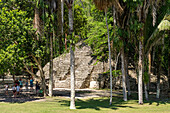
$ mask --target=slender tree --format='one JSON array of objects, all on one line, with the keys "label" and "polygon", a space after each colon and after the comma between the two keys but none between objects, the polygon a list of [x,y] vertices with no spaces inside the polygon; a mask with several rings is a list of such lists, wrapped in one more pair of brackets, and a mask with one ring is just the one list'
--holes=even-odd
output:
[{"label": "slender tree", "polygon": [[[137,10],[139,22],[143,24],[141,28],[140,28],[139,45],[139,56],[138,69],[139,73],[138,80],[138,96],[139,100],[138,102],[139,104],[143,104],[143,88],[142,84],[143,86],[143,80],[142,82],[144,71],[144,60],[145,54],[144,37],[145,39],[144,34],[144,29],[146,22],[147,17],[148,17],[149,10],[151,7],[152,12],[153,22],[152,22],[154,27],[155,26],[157,17],[157,10],[161,5],[165,3],[165,1],[163,0],[164,1],[158,0],[146,0],[144,1],[140,1],[140,3],[137,8]],[[148,40],[147,43],[149,42]]]},{"label": "slender tree", "polygon": [[62,36],[63,38],[64,30],[64,0],[61,0],[61,15],[62,25],[61,23],[62,27],[61,30]]},{"label": "slender tree", "polygon": [[[120,29],[123,31],[126,30],[127,26],[126,26],[128,22],[129,16],[129,9],[127,8],[127,4],[122,2],[125,2],[121,0],[120,1],[116,0],[93,0],[96,6],[100,9],[106,9],[104,8],[112,5],[113,5],[115,9],[117,17],[116,19],[118,20],[116,21],[119,28]],[[123,43],[123,45],[121,49],[122,68],[122,73],[123,91],[124,101],[127,101],[126,83],[126,79],[125,74],[126,74],[125,61],[125,57],[124,53],[125,55],[123,48],[124,50],[124,43],[126,43],[125,40],[126,37],[121,34],[123,36],[120,36],[120,38]]]},{"label": "slender tree", "polygon": [[108,40],[109,56],[109,61],[110,75],[110,103],[109,103],[111,106],[112,102],[112,73],[111,58],[111,54],[110,43],[109,30],[107,20],[107,10],[108,6],[112,3],[108,0],[104,1],[105,0],[99,0],[101,1],[94,0],[94,2],[97,8],[101,10],[104,10],[105,12],[106,24],[107,28]]},{"label": "slender tree", "polygon": [[109,30],[107,20],[107,9],[106,7],[105,12],[106,23],[108,36],[108,41],[109,55],[109,61],[110,75],[110,106],[112,103],[112,72],[111,59],[111,52],[110,43]]},{"label": "slender tree", "polygon": [[[34,9],[35,10],[34,17],[34,27],[36,30],[36,37],[35,39],[39,45],[40,41],[41,42],[42,33],[41,30],[41,25],[40,12],[40,8],[38,7],[39,5],[39,1],[38,4],[36,2]],[[38,66],[38,68],[40,71],[40,75],[42,83],[43,93],[44,91],[44,96],[46,96],[46,89],[45,78],[44,73],[41,62],[41,58],[40,55],[37,59],[33,54],[29,55],[32,56],[32,57]],[[35,74],[33,72],[29,71],[29,70],[25,63],[24,62],[24,67],[25,67],[27,72],[30,73],[30,74],[35,76]]]},{"label": "slender tree", "polygon": [[125,66],[125,61],[124,48],[124,44],[121,49],[121,62],[122,62],[121,66],[122,70],[121,68],[122,72],[122,78],[123,92],[123,96],[124,96],[123,100],[126,101],[127,101],[127,97],[126,84],[126,80],[125,73],[126,75]]},{"label": "slender tree", "polygon": [[69,16],[69,29],[70,43],[71,43],[70,46],[70,69],[71,83],[71,98],[70,105],[70,109],[76,109],[75,104],[75,68],[74,70],[75,66],[75,60],[73,48],[72,45],[73,47],[73,37],[72,39],[73,31],[73,17],[72,8],[74,4],[73,5],[74,1],[75,0],[65,0],[66,3],[69,11],[68,18]]}]

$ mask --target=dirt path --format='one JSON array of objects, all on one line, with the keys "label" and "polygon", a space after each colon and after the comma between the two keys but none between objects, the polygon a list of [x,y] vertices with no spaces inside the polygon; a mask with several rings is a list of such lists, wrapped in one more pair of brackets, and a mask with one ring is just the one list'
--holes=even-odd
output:
[{"label": "dirt path", "polygon": [[[37,96],[35,93],[35,91],[26,91],[24,88],[23,91],[19,94],[21,95],[16,95],[18,96],[14,98],[12,92],[12,91],[13,90],[9,89],[8,95],[5,95],[5,93],[4,89],[1,88],[0,91],[0,102],[4,102],[17,103],[21,103],[33,101],[37,102],[38,101],[44,101],[47,99],[41,96]],[[76,89],[76,98],[80,99],[84,98],[82,99],[97,97],[109,97],[110,95],[110,91],[106,90],[101,90],[85,89]],[[59,88],[55,88],[53,91],[54,96],[59,97],[71,98],[70,97],[70,89]],[[114,90],[113,94],[118,94],[118,95],[122,93],[120,92],[115,92]]]}]

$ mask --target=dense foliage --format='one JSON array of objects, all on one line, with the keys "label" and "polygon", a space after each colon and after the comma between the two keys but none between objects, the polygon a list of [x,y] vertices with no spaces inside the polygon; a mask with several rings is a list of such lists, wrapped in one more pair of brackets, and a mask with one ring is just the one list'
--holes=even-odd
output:
[{"label": "dense foliage", "polygon": [[[170,65],[169,61],[170,55],[170,42],[169,38],[170,22],[170,11],[169,7],[170,1],[168,0],[118,0],[73,0],[66,0],[64,6],[64,11],[61,10],[61,1],[51,0],[0,0],[0,76],[9,73],[15,75],[23,74],[25,71],[34,76],[37,71],[41,71],[41,80],[45,82],[42,68],[55,57],[57,57],[63,53],[69,51],[68,47],[75,45],[78,41],[82,40],[91,47],[93,52],[92,56],[98,60],[96,61],[108,62],[109,54],[108,39],[110,38],[111,51],[112,53],[111,57],[114,62],[111,67],[115,67],[112,71],[115,77],[121,74],[120,72],[121,68],[121,61],[126,72],[124,74],[128,77],[128,65],[135,69],[138,76],[143,75],[140,80],[144,80],[144,84],[148,83],[150,74],[149,69],[152,65],[152,73],[158,76],[159,80],[160,71],[170,79],[169,71]],[[68,16],[70,9],[73,9],[73,24],[74,30],[70,29],[70,22]],[[123,55],[120,63],[119,53]],[[108,30],[107,32],[106,18],[107,17]],[[152,56],[151,63],[148,55]],[[103,74],[107,77],[108,71]],[[62,18],[61,13],[65,14]],[[107,39],[108,34],[111,36]],[[63,18],[64,23],[61,22]]]}]

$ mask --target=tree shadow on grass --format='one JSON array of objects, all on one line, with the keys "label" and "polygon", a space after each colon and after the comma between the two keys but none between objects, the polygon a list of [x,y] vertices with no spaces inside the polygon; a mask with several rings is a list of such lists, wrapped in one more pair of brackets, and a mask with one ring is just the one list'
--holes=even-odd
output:
[{"label": "tree shadow on grass", "polygon": [[156,103],[156,106],[158,106],[162,104],[167,105],[165,104],[170,104],[170,99],[166,98],[160,99],[155,98],[151,98],[151,99],[147,101],[145,100],[144,99],[144,103],[148,103],[149,105],[153,105],[151,104]]},{"label": "tree shadow on grass", "polygon": [[[113,98],[113,100],[112,105],[109,105],[109,98],[105,97],[101,98],[95,98],[83,100],[81,99],[77,99],[76,102],[76,108],[79,109],[90,109],[101,110],[101,108],[110,108],[108,109],[116,110],[120,108],[132,108],[136,109],[133,107],[126,104],[128,103],[124,101],[119,99],[119,98],[117,99]],[[70,105],[70,101],[68,100],[60,100],[62,101],[57,101],[62,103],[61,105],[65,106],[69,106]]]},{"label": "tree shadow on grass", "polygon": [[[90,99],[76,99],[76,108],[79,109],[90,109],[101,110],[102,108],[106,108],[114,110],[118,110],[120,108],[125,108],[138,109],[138,107],[134,107],[130,105],[134,104],[138,105],[138,100],[137,93],[135,93],[127,99],[130,100],[126,102],[122,100],[122,95],[117,96],[113,97],[112,105],[109,105],[109,99],[110,101],[109,97],[92,98]],[[170,100],[165,98],[157,99],[152,97],[149,101],[144,100],[144,104],[153,105],[151,104],[156,103],[156,106],[158,106],[162,104],[170,104]],[[68,100],[56,100],[61,103],[62,106],[68,106],[69,108],[70,104],[70,101]]]},{"label": "tree shadow on grass", "polygon": [[[163,96],[158,99],[157,100],[156,95],[152,94],[149,95],[149,100],[146,100],[144,96],[143,99],[144,97],[144,104],[153,105],[153,103],[156,103],[156,106],[158,106],[162,104],[167,105],[165,104],[170,104],[170,99],[165,96]],[[138,102],[138,93],[133,93],[129,99],[130,100],[136,100],[137,104]],[[144,94],[143,93],[143,95],[144,95]]]},{"label": "tree shadow on grass", "polygon": [[21,93],[21,94],[16,96],[15,98],[11,95],[13,95],[10,91],[10,93],[7,94],[9,95],[4,95],[4,93],[0,93],[0,102],[15,103],[22,103],[34,101],[40,100],[45,98],[44,97],[40,97],[35,95],[36,94],[28,93]]}]

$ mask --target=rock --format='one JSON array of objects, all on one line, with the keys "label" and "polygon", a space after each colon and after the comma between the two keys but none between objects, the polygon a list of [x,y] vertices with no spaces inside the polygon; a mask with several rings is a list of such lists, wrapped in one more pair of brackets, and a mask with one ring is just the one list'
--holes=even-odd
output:
[{"label": "rock", "polygon": [[[106,63],[100,62],[96,63],[97,60],[91,56],[92,52],[91,48],[83,43],[84,42],[79,42],[76,46],[74,53],[75,55],[75,87],[79,89],[84,88],[99,88],[99,83],[98,79],[100,74],[109,69],[109,67],[108,63]],[[53,72],[54,84],[55,88],[70,88],[70,53],[66,53],[54,59],[53,60]],[[46,79],[49,79],[49,63],[47,63],[43,68]],[[40,76],[40,72],[38,70],[37,75]]]},{"label": "rock", "polygon": [[98,81],[91,81],[90,84],[89,88],[92,88],[99,89],[99,85]]}]

